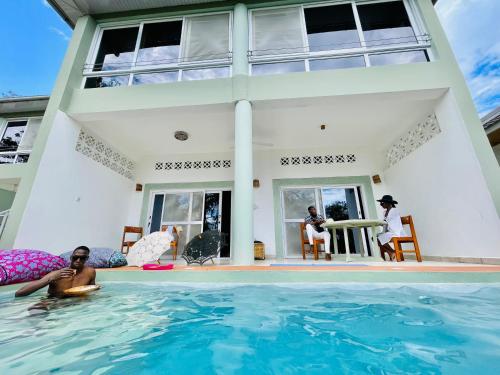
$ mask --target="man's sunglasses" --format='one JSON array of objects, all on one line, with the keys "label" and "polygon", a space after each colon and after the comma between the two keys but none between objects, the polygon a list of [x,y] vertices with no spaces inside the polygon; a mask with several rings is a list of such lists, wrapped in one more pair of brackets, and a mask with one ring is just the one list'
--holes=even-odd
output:
[{"label": "man's sunglasses", "polygon": [[79,259],[80,260],[84,262],[88,260],[89,256],[85,255],[72,255],[71,258],[72,261],[75,261]]}]

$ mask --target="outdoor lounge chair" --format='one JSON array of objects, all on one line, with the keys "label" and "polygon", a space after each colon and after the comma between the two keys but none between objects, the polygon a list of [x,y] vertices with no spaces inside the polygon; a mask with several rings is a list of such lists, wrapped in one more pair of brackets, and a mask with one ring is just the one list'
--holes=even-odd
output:
[{"label": "outdoor lounge chair", "polygon": [[207,231],[193,237],[185,247],[182,257],[186,260],[187,264],[197,263],[202,265],[209,260],[212,260],[217,257],[221,249],[225,244],[225,235],[217,231]]},{"label": "outdoor lounge chair", "polygon": [[[175,238],[175,240],[171,241],[170,245],[173,252],[172,253],[172,259],[175,261],[177,257],[178,246],[178,242],[179,234],[176,226],[173,226],[172,229],[172,234]],[[167,231],[168,227],[167,225],[162,225],[161,227],[161,231],[163,232]]]}]

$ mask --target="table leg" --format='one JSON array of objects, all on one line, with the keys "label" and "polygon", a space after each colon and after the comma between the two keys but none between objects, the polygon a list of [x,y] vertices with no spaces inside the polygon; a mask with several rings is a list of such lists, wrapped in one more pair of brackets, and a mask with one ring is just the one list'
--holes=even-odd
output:
[{"label": "table leg", "polygon": [[377,235],[376,226],[372,226],[371,228],[372,240],[372,256],[378,260],[379,260],[383,259],[381,257],[380,249],[377,242]]},{"label": "table leg", "polygon": [[345,244],[346,256],[346,262],[351,262],[350,251],[349,241],[347,227],[343,227],[344,240]]},{"label": "table leg", "polygon": [[358,234],[360,249],[360,255],[363,257],[365,257],[365,247],[364,249],[365,244],[363,240],[362,232],[363,228],[356,229],[359,231]]},{"label": "table leg", "polygon": [[332,228],[332,231],[334,252],[335,255],[338,255],[338,242],[336,234],[336,229],[334,228]]}]

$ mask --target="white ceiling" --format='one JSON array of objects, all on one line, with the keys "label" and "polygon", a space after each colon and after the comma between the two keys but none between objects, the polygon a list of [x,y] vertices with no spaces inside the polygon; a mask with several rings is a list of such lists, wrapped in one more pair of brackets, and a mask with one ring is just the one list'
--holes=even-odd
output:
[{"label": "white ceiling", "polygon": [[[253,137],[258,149],[271,149],[258,144],[272,144],[274,149],[317,148],[343,148],[347,145],[352,150],[363,148],[375,151],[384,151],[398,138],[434,111],[437,100],[444,93],[438,89],[412,93],[380,94],[319,98],[308,100],[290,100],[257,102],[253,104]],[[160,156],[176,153],[207,153],[232,151],[234,143],[234,123],[233,104],[208,106],[145,111],[130,111],[119,113],[102,113],[76,118],[81,124],[135,160],[139,160],[145,157]],[[189,140],[182,143],[174,138],[175,130],[183,130],[189,133]],[[326,130],[320,130],[320,124],[326,124]]]},{"label": "white ceiling", "polygon": [[123,12],[138,10],[160,8],[187,5],[210,3],[224,0],[47,0],[71,26],[74,26],[78,18],[84,15],[94,15]]}]

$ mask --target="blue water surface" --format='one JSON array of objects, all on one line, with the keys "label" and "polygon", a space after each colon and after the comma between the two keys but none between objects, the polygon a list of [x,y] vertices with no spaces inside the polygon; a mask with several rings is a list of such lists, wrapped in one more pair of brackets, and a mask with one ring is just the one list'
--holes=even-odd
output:
[{"label": "blue water surface", "polygon": [[56,374],[332,374],[500,374],[500,286],[448,285],[401,286],[378,284],[374,286],[354,284],[344,285],[317,284],[301,285],[258,285],[105,283],[103,289],[90,297],[42,302],[49,310],[27,310],[42,300],[41,294],[14,300],[12,292],[0,292],[0,375]]}]

